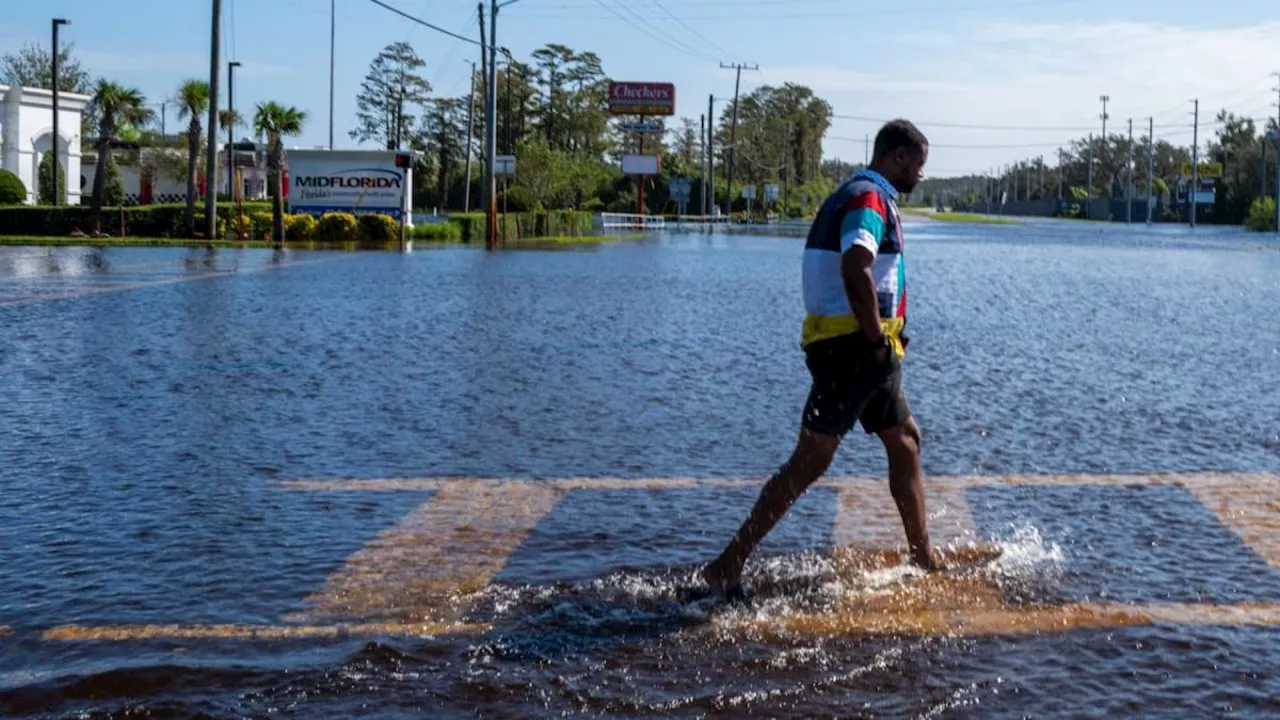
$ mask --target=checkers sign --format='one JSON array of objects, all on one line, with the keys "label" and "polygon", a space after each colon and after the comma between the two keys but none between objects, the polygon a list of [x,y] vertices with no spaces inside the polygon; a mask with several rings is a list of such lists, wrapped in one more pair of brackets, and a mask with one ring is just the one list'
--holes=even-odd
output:
[{"label": "checkers sign", "polygon": [[670,83],[636,82],[627,82],[609,81],[609,113],[616,115],[647,115],[670,116],[675,114],[675,85]]}]

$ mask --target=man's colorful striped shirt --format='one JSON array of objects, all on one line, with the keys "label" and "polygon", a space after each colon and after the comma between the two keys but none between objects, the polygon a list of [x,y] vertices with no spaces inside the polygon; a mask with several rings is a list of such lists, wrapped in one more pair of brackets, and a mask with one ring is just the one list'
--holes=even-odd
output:
[{"label": "man's colorful striped shirt", "polygon": [[897,208],[898,192],[888,180],[872,170],[866,169],[857,172],[825,201],[810,229],[803,258],[803,291],[806,314],[802,335],[802,347],[823,339],[857,332],[862,328],[851,308],[841,270],[842,256],[856,246],[864,247],[874,255],[873,273],[882,325],[899,355],[903,354],[906,317],[905,267],[900,219]]}]

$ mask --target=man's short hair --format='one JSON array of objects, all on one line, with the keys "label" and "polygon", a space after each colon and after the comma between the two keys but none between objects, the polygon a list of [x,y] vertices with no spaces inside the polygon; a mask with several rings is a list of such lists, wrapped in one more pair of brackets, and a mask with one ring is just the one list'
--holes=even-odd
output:
[{"label": "man's short hair", "polygon": [[874,159],[886,157],[900,148],[906,148],[913,153],[922,153],[928,144],[927,137],[912,123],[904,119],[895,119],[885,124],[876,135],[874,149]]}]

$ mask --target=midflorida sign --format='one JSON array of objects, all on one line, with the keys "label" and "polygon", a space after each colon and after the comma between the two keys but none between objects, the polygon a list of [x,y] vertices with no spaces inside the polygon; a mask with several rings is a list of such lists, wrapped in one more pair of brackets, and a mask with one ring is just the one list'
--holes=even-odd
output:
[{"label": "midflorida sign", "polygon": [[290,150],[287,154],[289,185],[287,193],[290,212],[310,214],[317,217],[329,212],[342,212],[356,214],[384,214],[400,220],[405,213],[411,182],[410,170],[401,153],[390,151]]},{"label": "midflorida sign", "polygon": [[674,84],[668,83],[640,82],[627,82],[609,81],[609,113],[616,115],[644,115],[671,116],[675,114],[676,93]]}]

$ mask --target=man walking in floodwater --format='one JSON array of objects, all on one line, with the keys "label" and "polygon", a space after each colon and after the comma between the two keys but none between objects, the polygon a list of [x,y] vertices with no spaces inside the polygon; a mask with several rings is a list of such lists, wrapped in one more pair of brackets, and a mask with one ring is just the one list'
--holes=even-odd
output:
[{"label": "man walking in floodwater", "polygon": [[749,516],[725,549],[702,573],[711,590],[733,600],[746,598],[740,579],[747,558],[797,499],[827,470],[843,437],[859,422],[867,434],[878,434],[888,455],[890,490],[900,512],[913,562],[928,570],[941,569],[928,537],[920,455],[920,435],[903,391],[901,361],[909,340],[905,333],[907,301],[902,231],[896,203],[900,193],[910,193],[921,179],[928,154],[928,140],[911,122],[896,120],[888,123],[877,133],[871,167],[856,172],[825,200],[810,230],[803,255],[803,294],[806,311],[801,343],[813,382],[803,414],[798,443],[790,458],[765,485]]}]

